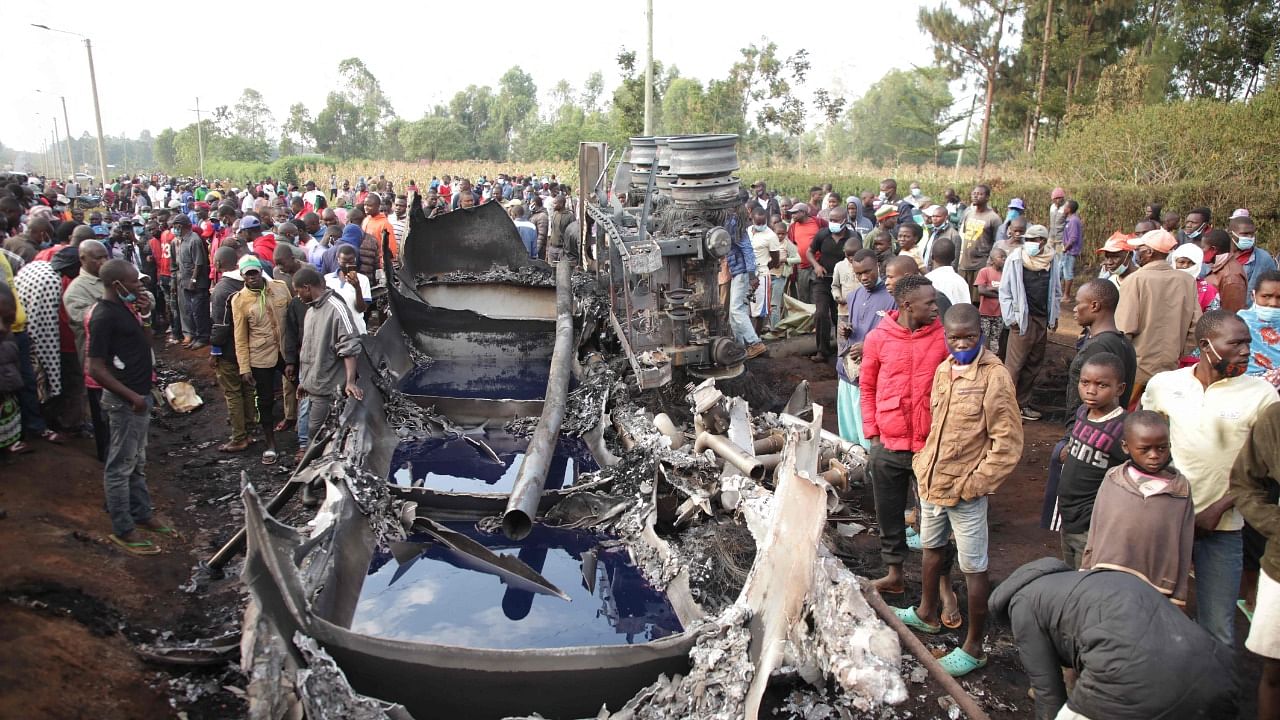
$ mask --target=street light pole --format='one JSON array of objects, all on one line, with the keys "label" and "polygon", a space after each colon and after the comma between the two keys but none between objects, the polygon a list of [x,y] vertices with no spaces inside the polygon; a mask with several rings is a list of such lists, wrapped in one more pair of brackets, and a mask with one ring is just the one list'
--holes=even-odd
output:
[{"label": "street light pole", "polygon": [[72,150],[71,133],[69,127],[69,122],[65,100],[65,96],[60,96],[64,117],[64,129],[67,139],[67,160],[70,171],[74,176],[75,172],[75,166],[73,161]]},{"label": "street light pole", "polygon": [[56,117],[52,117],[52,126],[53,148],[57,171],[60,178],[65,181],[66,177],[63,171],[60,151],[59,146],[60,143],[56,123]]},{"label": "street light pole", "polygon": [[200,177],[202,181],[205,176],[204,165],[204,148],[202,136],[202,127],[201,114],[198,97],[196,97],[196,106],[195,111],[197,115],[197,130],[199,154],[199,165]]},{"label": "street light pole", "polygon": [[93,58],[91,42],[89,38],[78,33],[52,28],[46,25],[33,23],[32,26],[49,31],[72,35],[84,40],[88,58],[97,134],[97,147],[100,170],[99,183],[104,186],[107,175],[107,165],[105,161],[104,142],[98,93],[96,83],[96,75]]}]

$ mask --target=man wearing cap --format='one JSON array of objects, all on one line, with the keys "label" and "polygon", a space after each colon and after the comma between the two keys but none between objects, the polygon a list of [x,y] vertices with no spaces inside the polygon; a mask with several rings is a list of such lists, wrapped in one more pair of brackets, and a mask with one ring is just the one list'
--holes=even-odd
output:
[{"label": "man wearing cap", "polygon": [[247,215],[240,219],[238,237],[245,247],[265,263],[272,263],[274,252],[277,242],[274,233],[265,233],[261,220],[253,215]]},{"label": "man wearing cap", "polygon": [[1124,279],[1131,276],[1134,267],[1131,260],[1134,247],[1128,243],[1136,236],[1117,231],[1108,238],[1103,247],[1095,252],[1102,255],[1101,266],[1098,277],[1109,281],[1119,288]]},{"label": "man wearing cap", "polygon": [[883,204],[875,211],[876,227],[869,234],[864,237],[864,246],[872,247],[883,237],[887,237],[889,246],[893,247],[896,237],[899,215],[897,208],[891,204]]},{"label": "man wearing cap", "polygon": [[518,232],[523,243],[531,258],[537,256],[538,229],[533,223],[524,217],[524,207],[522,201],[517,199],[508,200],[504,205]]},{"label": "man wearing cap", "polygon": [[211,331],[210,306],[210,263],[207,245],[201,237],[192,231],[190,220],[186,215],[179,213],[174,215],[171,225],[177,247],[178,269],[174,279],[179,285],[185,305],[184,310],[190,323],[192,340],[187,347],[197,349],[208,345]]},{"label": "man wearing cap", "polygon": [[1051,201],[1048,214],[1049,221],[1047,226],[1050,233],[1050,239],[1057,242],[1062,240],[1066,219],[1065,211],[1066,197],[1065,189],[1061,187],[1055,187],[1051,193]]},{"label": "man wearing cap", "polygon": [[1016,386],[1017,400],[1024,420],[1039,420],[1042,414],[1030,407],[1032,392],[1044,359],[1049,331],[1056,330],[1062,296],[1060,261],[1056,248],[1048,239],[1048,229],[1041,225],[1030,225],[1022,238],[1011,236],[1008,256],[1001,278],[998,294],[1004,323],[1010,330],[1004,363]]},{"label": "man wearing cap", "polygon": [[1177,243],[1173,235],[1162,229],[1152,230],[1129,242],[1136,249],[1139,268],[1120,285],[1120,299],[1115,315],[1116,327],[1131,338],[1138,364],[1132,397],[1138,399],[1150,379],[1157,373],[1177,369],[1195,325],[1201,314],[1195,282],[1187,273],[1177,271],[1166,259]]},{"label": "man wearing cap", "polygon": [[801,260],[797,270],[795,290],[797,298],[804,302],[811,302],[813,282],[815,276],[812,264],[808,258],[811,245],[820,228],[818,221],[812,216],[810,206],[802,202],[797,202],[789,208],[792,220],[787,232],[789,239],[796,244]]},{"label": "man wearing cap", "polygon": [[1001,245],[1005,242],[1008,236],[1008,229],[1011,222],[1023,216],[1025,212],[1025,204],[1023,200],[1019,198],[1013,198],[1009,203],[1007,207],[1005,219],[997,231],[996,238],[996,244]]},{"label": "man wearing cap", "polygon": [[237,364],[241,381],[255,390],[259,422],[267,445],[261,457],[264,465],[274,464],[276,460],[274,400],[275,388],[284,368],[283,351],[284,315],[292,296],[284,282],[264,277],[262,262],[252,254],[239,258],[238,267],[245,285],[231,300]]},{"label": "man wearing cap", "polygon": [[757,181],[751,186],[754,194],[752,202],[765,210],[767,219],[781,214],[778,201],[769,195],[765,181],[762,179]]}]

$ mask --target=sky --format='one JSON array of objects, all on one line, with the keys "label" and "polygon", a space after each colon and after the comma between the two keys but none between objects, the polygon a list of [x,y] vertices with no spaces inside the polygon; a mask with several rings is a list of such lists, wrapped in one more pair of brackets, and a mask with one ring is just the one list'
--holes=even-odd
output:
[{"label": "sky", "polygon": [[[466,20],[456,20],[455,3],[388,3],[365,5],[317,0],[304,5],[268,3],[246,12],[211,11],[202,15],[138,12],[98,0],[69,0],[60,4],[27,3],[6,9],[8,55],[27,59],[8,113],[0,114],[0,144],[34,152],[51,136],[55,115],[59,133],[64,132],[60,96],[65,97],[72,134],[93,133],[93,107],[84,42],[78,37],[31,27],[32,22],[88,36],[92,40],[104,134],[117,137],[194,123],[197,96],[202,110],[234,104],[246,86],[259,90],[272,109],[277,126],[287,117],[289,105],[301,101],[315,116],[338,81],[337,64],[346,57],[359,56],[379,81],[399,116],[413,121],[470,84],[495,86],[505,70],[517,64],[534,78],[544,108],[557,81],[565,78],[578,90],[592,71],[603,71],[607,97],[619,81],[615,58],[622,47],[635,51],[642,65],[645,45],[644,0],[561,0],[531,5],[504,3],[502,15],[493,18],[482,0]],[[853,99],[890,69],[929,65],[933,59],[929,41],[915,23],[922,0],[871,4],[854,14],[838,9],[831,18],[847,26],[835,42],[821,42],[833,29],[816,12],[800,22],[789,16],[786,4],[756,0],[653,0],[655,59],[678,67],[682,76],[704,80],[723,76],[742,48],[767,36],[784,56],[807,47],[812,67],[800,97],[810,102],[817,87]],[[527,15],[511,16],[512,7],[534,7]],[[396,8],[373,19],[370,9]],[[818,112],[810,106],[811,124]]]}]

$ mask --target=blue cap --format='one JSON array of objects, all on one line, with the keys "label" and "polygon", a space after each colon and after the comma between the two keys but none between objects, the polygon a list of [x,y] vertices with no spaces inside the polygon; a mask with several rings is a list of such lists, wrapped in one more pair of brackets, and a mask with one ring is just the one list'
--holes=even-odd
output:
[{"label": "blue cap", "polygon": [[262,227],[260,220],[256,217],[251,215],[246,215],[245,217],[241,218],[239,228],[242,230],[257,229]]}]

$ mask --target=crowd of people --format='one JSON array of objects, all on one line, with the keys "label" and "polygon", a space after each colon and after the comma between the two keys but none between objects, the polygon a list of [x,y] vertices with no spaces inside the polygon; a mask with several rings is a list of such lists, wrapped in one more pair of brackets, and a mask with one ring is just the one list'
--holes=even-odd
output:
[{"label": "crowd of people", "polygon": [[[966,202],[951,188],[932,201],[916,182],[903,197],[890,178],[879,189],[842,196],[829,187],[814,187],[805,201],[780,196],[758,181],[743,202],[748,225],[723,262],[720,280],[733,333],[754,359],[780,336],[785,294],[812,308],[816,362],[835,363],[840,436],[866,448],[885,575],[872,584],[886,596],[906,594],[906,561],[922,552],[920,601],[896,611],[904,624],[929,635],[967,623],[949,576],[956,565],[965,579],[968,619],[962,644],[939,661],[956,677],[984,667],[987,615],[1009,617],[1035,692],[1038,718],[1211,716],[1231,685],[1237,611],[1252,623],[1245,645],[1266,660],[1258,698],[1261,718],[1280,713],[1280,403],[1280,276],[1246,209],[1235,210],[1220,230],[1206,207],[1180,213],[1147,206],[1131,233],[1115,232],[1097,252],[1100,274],[1076,280],[1085,231],[1079,205],[1060,187],[1038,208],[1012,197],[998,214],[988,186],[973,187]],[[248,187],[156,176],[117,179],[103,190],[114,223],[51,190],[9,185],[0,194],[0,452],[20,454],[83,432],[97,441],[114,543],[127,552],[147,556],[175,531],[150,508],[144,469],[155,373],[151,338],[207,354],[228,408],[230,435],[218,451],[244,453],[262,437],[261,463],[279,461],[278,433],[295,432],[300,456],[342,396],[362,397],[355,378],[359,338],[378,322],[375,297],[386,281],[382,247],[396,263],[415,195],[429,217],[490,202],[501,202],[531,256],[555,262],[577,233],[569,189],[553,177],[433,178],[421,188],[411,179],[400,195],[384,176],[290,186],[269,178]],[[1068,310],[1082,331],[1067,373],[1065,426],[1046,470],[1043,525],[1059,533],[1062,559],[1025,566],[993,592],[989,578],[989,501],[1024,458],[1024,422],[1044,420],[1035,398],[1049,337]],[[1116,673],[1112,665],[1128,656],[1161,662],[1163,673]],[[1108,648],[1089,644],[1091,611],[1107,618]],[[1112,630],[1135,610],[1166,631]],[[1064,611],[1064,593],[1078,593],[1076,604]],[[1194,589],[1194,622],[1183,610]]]},{"label": "crowd of people", "polygon": [[[947,574],[957,565],[965,580],[969,618],[962,644],[939,661],[951,675],[961,676],[987,664],[982,640],[988,611],[1011,618],[1042,718],[1179,717],[1216,717],[1235,692],[1233,652],[1237,611],[1251,623],[1245,646],[1265,659],[1258,716],[1273,719],[1280,711],[1280,451],[1272,440],[1280,425],[1280,274],[1271,255],[1256,244],[1256,226],[1247,209],[1237,209],[1219,229],[1207,207],[1181,214],[1148,205],[1131,233],[1115,232],[1099,250],[1100,273],[1076,282],[1077,260],[1085,248],[1079,204],[1057,187],[1041,210],[1013,197],[999,215],[986,185],[973,187],[966,205],[952,188],[936,204],[913,182],[906,198],[888,178],[877,195],[867,192],[842,197],[829,186],[812,188],[807,201],[777,196],[759,181],[745,200],[754,264],[727,262],[733,328],[748,349],[777,336],[783,293],[808,303],[814,315],[815,362],[836,362],[839,434],[869,450],[869,475],[886,574],[872,584],[884,595],[906,593],[904,566],[913,550],[922,551],[920,602],[895,611],[906,626],[930,635],[965,623]],[[1023,569],[1019,583],[1006,582],[993,598],[987,574],[989,547],[988,502],[1024,457],[1023,423],[1043,419],[1033,396],[1045,366],[1047,340],[1066,311],[1082,329],[1067,374],[1065,426],[1047,467],[1043,525],[1059,532],[1062,560]],[[1160,624],[1171,632],[1152,637],[1108,625],[1109,653],[1089,646],[1080,624],[1087,607],[1062,611],[1063,598],[1040,599],[1055,582],[1065,591],[1084,580],[1049,577],[1065,569],[1124,574],[1138,580],[1099,580],[1092,610],[1104,612],[1118,601],[1159,609]],[[1113,671],[1126,650],[1184,674],[1179,677]],[[1182,610],[1195,586],[1194,623]],[[769,301],[752,304],[753,288]]]}]

